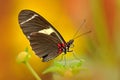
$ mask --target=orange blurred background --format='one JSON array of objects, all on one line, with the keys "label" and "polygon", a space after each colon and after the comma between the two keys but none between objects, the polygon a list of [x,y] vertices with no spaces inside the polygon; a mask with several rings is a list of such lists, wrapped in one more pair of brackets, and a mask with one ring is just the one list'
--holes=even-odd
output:
[{"label": "orange blurred background", "polygon": [[[34,78],[28,70],[24,64],[18,64],[16,61],[16,56],[28,46],[32,55],[31,60],[30,58],[30,63],[35,70],[43,79],[44,80],[48,80],[48,77],[52,80],[51,74],[44,75],[40,74],[48,67],[49,67],[52,62],[52,61],[45,63],[41,62],[41,59],[36,56],[32,51],[29,45],[28,41],[23,34],[18,23],[18,15],[21,10],[25,9],[29,9],[34,11],[40,14],[41,15],[51,23],[61,34],[65,39],[67,41],[72,38],[73,35],[77,30],[84,19],[88,22],[85,23],[85,28],[88,30],[92,30],[92,31],[87,39],[84,36],[78,39],[76,39],[75,44],[75,49],[80,55],[85,57],[86,61],[86,67],[90,68],[91,74],[88,78],[87,77],[81,80],[120,80],[120,68],[119,62],[120,54],[120,42],[119,44],[120,38],[120,22],[119,24],[120,18],[120,1],[118,0],[65,0],[14,0],[0,0],[0,80],[34,80]],[[81,50],[82,53],[78,52]]]}]

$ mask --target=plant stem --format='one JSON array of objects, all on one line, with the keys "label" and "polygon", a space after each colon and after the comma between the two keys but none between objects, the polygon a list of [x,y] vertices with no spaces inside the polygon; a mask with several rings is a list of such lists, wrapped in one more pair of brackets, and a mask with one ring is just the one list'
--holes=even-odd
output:
[{"label": "plant stem", "polygon": [[41,79],[34,70],[29,63],[30,62],[25,62],[26,65],[29,70],[33,75],[36,79],[37,80],[41,80]]}]

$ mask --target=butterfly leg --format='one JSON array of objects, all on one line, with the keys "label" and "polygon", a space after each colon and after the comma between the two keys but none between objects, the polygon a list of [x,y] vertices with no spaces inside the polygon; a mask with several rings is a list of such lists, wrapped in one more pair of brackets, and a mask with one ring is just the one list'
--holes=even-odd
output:
[{"label": "butterfly leg", "polygon": [[61,54],[61,59],[58,61],[62,61],[64,59],[64,55],[66,54]]},{"label": "butterfly leg", "polygon": [[79,60],[79,56],[78,58],[75,51],[72,51],[73,56],[77,59]]},{"label": "butterfly leg", "polygon": [[73,50],[69,50],[68,52],[73,52]]},{"label": "butterfly leg", "polygon": [[63,66],[65,67],[67,63],[66,60],[66,56],[67,55],[63,54],[62,53],[61,58],[59,61],[63,62]]}]

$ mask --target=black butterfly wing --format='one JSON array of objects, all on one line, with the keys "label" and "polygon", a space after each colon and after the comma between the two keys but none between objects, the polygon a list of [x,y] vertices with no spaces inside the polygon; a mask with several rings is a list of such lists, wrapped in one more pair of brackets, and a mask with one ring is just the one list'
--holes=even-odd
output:
[{"label": "black butterfly wing", "polygon": [[59,52],[57,44],[60,43],[65,43],[65,41],[57,30],[46,20],[41,16],[35,12],[34,12],[30,10],[22,10],[19,14],[18,19],[19,17],[19,21],[20,27],[21,27],[23,32],[26,36],[30,42],[30,44],[33,50],[39,57],[42,57],[44,62],[51,60],[49,59],[54,59],[55,57],[59,55],[58,50]]},{"label": "black butterfly wing", "polygon": [[54,58],[59,55],[58,50],[58,49],[57,45],[60,41],[52,36],[50,36],[45,34],[34,32],[30,35],[30,40],[29,38],[30,42],[30,43],[32,47],[32,48],[38,56],[43,58],[42,62],[43,61],[44,62],[49,61],[49,60]]}]

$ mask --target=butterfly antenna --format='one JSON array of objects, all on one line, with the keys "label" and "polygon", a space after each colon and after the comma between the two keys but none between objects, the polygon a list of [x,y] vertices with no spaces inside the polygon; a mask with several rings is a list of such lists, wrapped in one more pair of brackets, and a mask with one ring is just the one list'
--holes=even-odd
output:
[{"label": "butterfly antenna", "polygon": [[73,37],[74,38],[80,30],[81,26],[82,28],[86,21],[85,18],[76,32]]},{"label": "butterfly antenna", "polygon": [[77,39],[78,38],[91,32],[91,30],[88,31],[83,33],[73,38],[73,39]]}]

